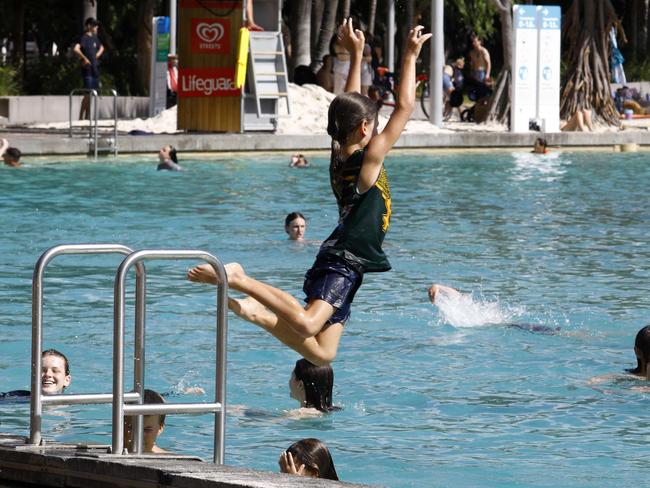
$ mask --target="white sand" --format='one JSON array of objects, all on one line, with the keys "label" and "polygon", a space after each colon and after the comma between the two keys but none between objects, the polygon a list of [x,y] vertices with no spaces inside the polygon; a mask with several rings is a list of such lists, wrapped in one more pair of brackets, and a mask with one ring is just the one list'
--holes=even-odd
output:
[{"label": "white sand", "polygon": [[[335,95],[318,86],[289,84],[289,92],[291,115],[278,118],[276,134],[285,135],[326,135],[328,108]],[[425,134],[471,132],[507,132],[508,128],[502,124],[491,123],[485,124],[466,123],[456,120],[445,122],[442,128],[435,126],[425,119],[419,106],[404,131],[409,134]],[[145,119],[123,120],[118,121],[118,131],[125,133],[136,130],[158,134],[166,133],[171,134],[181,132],[177,128],[177,110],[175,106],[151,118]],[[650,119],[623,121],[622,130],[650,130]],[[68,129],[68,121],[44,124],[34,124],[29,127],[47,129]],[[388,120],[392,107],[383,107],[380,113],[379,130],[383,129]],[[614,132],[620,129],[598,124],[594,132]],[[99,120],[100,127],[112,127],[112,120]],[[76,127],[89,125],[87,121],[74,122]],[[286,108],[281,104],[281,113],[286,113]]]}]

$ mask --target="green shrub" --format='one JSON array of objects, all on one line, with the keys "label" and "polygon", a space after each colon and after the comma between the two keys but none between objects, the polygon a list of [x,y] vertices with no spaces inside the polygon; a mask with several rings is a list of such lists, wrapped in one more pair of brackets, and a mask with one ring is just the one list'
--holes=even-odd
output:
[{"label": "green shrub", "polygon": [[16,72],[13,68],[9,66],[0,67],[0,96],[4,96],[19,95],[19,89],[18,84],[16,80]]}]

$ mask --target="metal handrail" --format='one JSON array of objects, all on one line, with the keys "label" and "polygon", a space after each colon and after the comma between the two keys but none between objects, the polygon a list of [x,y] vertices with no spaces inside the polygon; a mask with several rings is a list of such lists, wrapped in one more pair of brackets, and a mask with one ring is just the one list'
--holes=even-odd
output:
[{"label": "metal handrail", "polygon": [[[125,415],[142,415],[166,413],[192,413],[215,412],[213,463],[224,464],[224,450],[226,395],[226,349],[227,327],[227,297],[228,289],[226,272],[221,262],[211,254],[201,250],[140,250],[132,253],[125,258],[118,268],[115,279],[114,306],[113,373],[112,449],[113,454],[124,454],[124,439],[123,424]],[[170,260],[175,259],[200,259],[212,265],[219,283],[217,287],[216,351],[217,355],[215,379],[215,401],[211,403],[186,403],[143,405],[141,397],[137,405],[124,405],[124,367],[123,363],[124,347],[125,285],[126,276],[130,268],[148,259]],[[135,449],[139,454],[141,443]],[[140,435],[142,430],[133,430]]]},{"label": "metal handrail", "polygon": [[[71,91],[69,95],[69,138],[73,137],[72,107],[73,95],[77,93],[88,93],[92,98],[92,109],[94,116],[90,121],[89,126],[89,133],[88,137],[93,140],[94,154],[94,158],[97,159],[98,153],[98,116],[99,94],[97,90],[93,89],[79,88]],[[117,101],[118,95],[116,89],[109,89],[113,97],[113,117],[114,121],[113,130],[113,153],[116,157],[118,153],[117,141],[118,139],[118,118]]]},{"label": "metal handrail", "polygon": [[[46,266],[57,256],[64,254],[100,254],[117,253],[128,255],[134,252],[129,247],[117,244],[77,244],[54,246],[43,253],[40,257],[35,266],[32,283],[32,337],[30,423],[30,433],[29,444],[42,445],[41,427],[42,423],[42,404],[68,405],[75,404],[112,403],[112,393],[43,396],[41,390],[42,348],[43,286],[43,277]],[[138,264],[136,271],[135,338],[136,345],[134,355],[134,392],[126,393],[125,398],[130,402],[142,400],[144,388],[141,379],[144,373],[144,338],[146,278],[144,265]],[[135,428],[141,431],[141,417],[137,417]],[[136,442],[142,443],[141,437]]]},{"label": "metal handrail", "polygon": [[[89,122],[89,138],[94,139],[95,147],[97,146],[98,130],[98,92],[94,89],[78,88],[71,91],[69,95],[69,136],[71,139],[73,135],[72,126],[72,104],[73,100],[72,98],[75,93],[87,93],[92,96],[92,101],[94,116],[94,132],[93,127],[92,118]],[[95,154],[96,159],[97,154]],[[90,106],[89,111],[90,113]]]}]

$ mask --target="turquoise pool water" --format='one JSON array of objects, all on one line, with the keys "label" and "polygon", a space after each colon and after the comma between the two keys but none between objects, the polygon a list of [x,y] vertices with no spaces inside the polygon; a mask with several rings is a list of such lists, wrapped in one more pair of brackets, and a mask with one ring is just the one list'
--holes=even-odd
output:
[{"label": "turquoise pool water", "polygon": [[[279,451],[299,438],[317,436],[329,445],[341,479],[391,487],[454,486],[507,487],[595,487],[632,486],[644,482],[650,433],[647,415],[649,396],[641,381],[609,380],[595,386],[588,383],[593,376],[620,372],[634,365],[633,338],[639,328],[649,323],[650,253],[648,248],[650,167],[647,154],[565,153],[539,157],[524,153],[412,154],[395,155],[387,161],[395,211],[385,247],[395,269],[388,273],[368,275],[358,295],[335,364],[335,401],[343,410],[318,419],[292,419],[284,412],[297,406],[289,397],[287,383],[297,355],[257,328],[231,315],[229,335],[228,402],[236,407],[227,420],[226,463],[276,471]],[[312,169],[291,170],[284,155],[186,160],[185,173],[156,172],[154,158],[56,164],[39,162],[20,170],[0,169],[3,234],[0,240],[0,391],[29,387],[31,276],[36,259],[45,249],[60,243],[117,242],[136,248],[203,248],[225,261],[239,260],[253,275],[301,296],[302,277],[316,254],[318,242],[301,245],[286,241],[282,222],[287,212],[301,210],[308,218],[307,238],[317,242],[327,236],[336,221],[336,209],[327,178],[327,157],[311,157]],[[206,400],[213,392],[214,289],[183,280],[190,262],[153,262],[148,265],[147,386],[170,394],[169,401]],[[45,278],[44,346],[62,349],[72,361],[72,392],[111,391],[112,281],[121,257],[61,257],[53,262]],[[110,442],[109,410],[105,406],[49,408],[43,430],[48,439]],[[159,446],[211,458],[211,416],[170,416]],[[443,315],[427,301],[426,289],[434,280],[473,293],[474,308],[469,317],[454,309]],[[0,405],[0,431],[28,434],[28,405]],[[557,334],[545,336],[505,326],[509,320],[561,328]],[[180,395],[185,386],[203,386],[208,395]]]}]

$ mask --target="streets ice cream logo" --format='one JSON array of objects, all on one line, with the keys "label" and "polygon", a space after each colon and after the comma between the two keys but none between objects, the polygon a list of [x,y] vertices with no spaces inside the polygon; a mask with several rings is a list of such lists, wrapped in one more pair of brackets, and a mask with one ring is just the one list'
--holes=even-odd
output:
[{"label": "streets ice cream logo", "polygon": [[197,52],[219,52],[224,53],[230,51],[229,38],[229,21],[226,19],[218,20],[212,19],[192,19],[192,51]]}]

